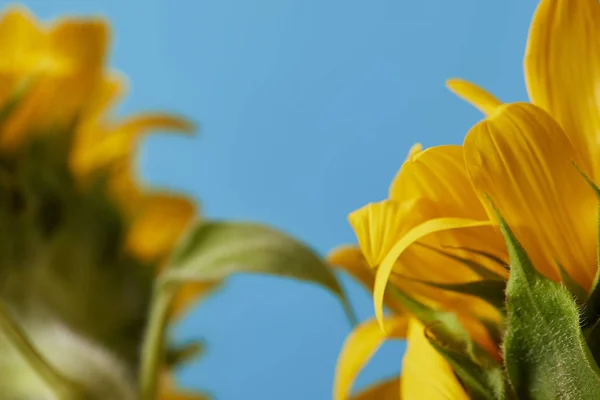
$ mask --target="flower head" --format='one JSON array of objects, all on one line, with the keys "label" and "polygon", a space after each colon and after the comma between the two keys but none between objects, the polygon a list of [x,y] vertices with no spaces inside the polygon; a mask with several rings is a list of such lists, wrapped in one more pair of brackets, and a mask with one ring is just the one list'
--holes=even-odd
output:
[{"label": "flower head", "polygon": [[[397,332],[389,326],[391,320],[421,320],[411,325],[398,398],[469,398],[471,389],[456,368],[446,365],[445,373],[430,365],[431,377],[425,384],[412,365],[416,357],[426,364],[442,357],[445,348],[411,350],[423,343],[430,345],[436,341],[424,339],[430,322],[422,306],[457,315],[470,337],[497,360],[502,361],[499,350],[506,321],[504,280],[508,277],[509,260],[506,243],[498,227],[502,216],[536,269],[547,278],[564,284],[583,304],[598,281],[598,198],[593,185],[600,181],[600,131],[599,60],[600,6],[597,1],[541,0],[532,21],[525,57],[525,75],[531,103],[504,104],[494,96],[473,83],[457,79],[448,80],[449,88],[487,115],[469,131],[462,146],[442,146],[413,150],[393,181],[388,199],[367,205],[349,215],[358,240],[354,257],[340,257],[350,246],[334,252],[330,259],[361,280],[374,295],[376,316],[383,331],[376,342],[397,338]],[[350,335],[340,359],[338,378],[343,379],[347,365],[352,365],[351,348],[359,348],[353,339],[364,327]],[[346,392],[338,392],[338,399],[348,398],[353,375],[346,382]],[[354,358],[362,368],[368,358]],[[476,358],[467,348],[469,362]],[[384,318],[383,306],[392,314]],[[485,344],[490,338],[497,348]],[[360,253],[362,269],[357,268]]]},{"label": "flower head", "polygon": [[[184,118],[162,112],[144,113],[117,119],[112,110],[125,94],[125,79],[108,68],[107,62],[111,28],[104,18],[64,18],[48,23],[39,22],[25,7],[14,6],[6,9],[0,16],[0,184],[3,194],[8,193],[16,200],[8,202],[5,195],[0,202],[2,276],[11,282],[10,287],[1,286],[0,297],[9,304],[24,326],[40,326],[39,315],[48,315],[75,337],[83,337],[85,342],[119,361],[131,376],[136,376],[139,360],[139,347],[144,331],[154,283],[176,243],[197,215],[195,201],[183,195],[145,187],[139,183],[135,165],[139,144],[146,134],[158,131],[193,132],[195,126]],[[174,319],[217,284],[203,282],[184,285],[172,303],[170,317]],[[175,396],[173,385],[164,384],[163,393]]]}]

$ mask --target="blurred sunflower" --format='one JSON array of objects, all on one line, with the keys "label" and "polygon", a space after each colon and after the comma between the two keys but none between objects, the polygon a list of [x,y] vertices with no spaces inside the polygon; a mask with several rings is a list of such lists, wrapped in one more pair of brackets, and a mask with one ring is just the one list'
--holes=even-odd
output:
[{"label": "blurred sunflower", "polygon": [[[600,181],[599,147],[600,123],[598,81],[600,4],[596,1],[541,0],[532,20],[525,57],[525,75],[531,103],[502,104],[497,98],[474,84],[456,78],[448,82],[449,88],[488,115],[468,132],[463,146],[440,146],[422,150],[419,145],[413,149],[391,185],[389,199],[370,204],[350,214],[349,218],[358,239],[358,246],[344,246],[332,252],[330,262],[354,276],[373,292],[377,321],[369,321],[350,335],[340,357],[334,397],[339,400],[350,398],[353,381],[383,340],[407,337],[407,323],[418,317],[410,313],[396,294],[405,294],[432,308],[455,313],[472,338],[496,358],[501,357],[498,350],[503,324],[504,280],[508,277],[506,247],[490,205],[491,201],[513,230],[537,269],[551,279],[562,282],[584,302],[597,280],[597,196],[583,175],[595,182]],[[462,399],[471,396],[456,379],[451,367],[440,355],[423,348],[428,342],[418,321],[409,331],[400,388],[383,383],[391,391],[390,398]],[[424,380],[414,373],[425,362],[431,363]],[[384,318],[383,304],[392,313]],[[416,349],[424,356],[417,360]]]},{"label": "blurred sunflower", "polygon": [[[0,296],[14,316],[46,358],[65,374],[86,382],[93,378],[118,388],[117,392],[106,392],[104,398],[127,398],[138,389],[130,387],[138,374],[140,352],[155,276],[162,268],[173,247],[196,215],[196,204],[188,197],[161,190],[146,189],[138,183],[134,165],[138,144],[145,134],[155,131],[193,132],[194,126],[182,117],[161,113],[149,113],[118,119],[111,116],[112,109],[125,92],[124,79],[107,68],[106,57],[109,45],[109,24],[101,18],[64,18],[48,24],[39,23],[24,7],[9,7],[0,18],[0,212]],[[35,396],[31,379],[18,368],[17,356],[3,344],[0,365],[0,386],[3,396]],[[216,285],[211,283],[194,283],[183,287],[172,304],[171,318],[176,318],[195,300]],[[177,393],[167,376],[176,359],[165,367],[160,399],[204,398],[200,395]]]},{"label": "blurred sunflower", "polygon": [[124,79],[107,68],[106,60],[109,38],[109,22],[96,18],[67,18],[41,25],[24,7],[10,7],[0,17],[0,172],[0,395],[12,399],[106,399],[179,400],[206,399],[204,394],[177,389],[172,374],[174,368],[199,356],[203,346],[196,342],[180,346],[168,345],[168,330],[196,301],[212,292],[233,273],[269,274],[319,284],[341,299],[350,318],[352,311],[335,274],[309,246],[274,228],[250,221],[217,221],[198,218],[194,200],[168,191],[145,188],[138,182],[134,164],[138,146],[144,135],[154,131],[173,131],[189,134],[195,129],[188,120],[174,115],[155,112],[119,119],[112,115],[113,107],[124,94]]}]

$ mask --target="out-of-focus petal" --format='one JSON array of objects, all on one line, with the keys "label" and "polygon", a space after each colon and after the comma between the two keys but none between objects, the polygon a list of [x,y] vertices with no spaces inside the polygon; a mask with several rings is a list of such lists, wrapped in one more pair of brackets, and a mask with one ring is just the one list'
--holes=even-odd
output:
[{"label": "out-of-focus petal", "polygon": [[181,317],[202,299],[204,298],[217,289],[220,284],[218,281],[209,281],[195,282],[191,282],[182,284],[177,293],[171,305],[169,316],[170,321],[174,321]]},{"label": "out-of-focus petal", "polygon": [[195,216],[196,208],[195,203],[187,198],[164,193],[155,193],[146,196],[145,201],[141,204],[139,214],[130,229],[127,242],[129,250],[137,256],[146,260],[156,260],[168,255],[184,231]]},{"label": "out-of-focus petal", "polygon": [[398,378],[384,381],[374,385],[362,391],[354,396],[352,396],[351,400],[400,400],[401,380]]},{"label": "out-of-focus petal", "polygon": [[[332,251],[326,258],[329,264],[342,270],[357,280],[372,294],[375,278],[375,271],[369,266],[360,249],[355,246],[340,246]],[[400,303],[387,293],[384,297],[384,305],[397,314],[404,312]]]},{"label": "out-of-focus petal", "polygon": [[153,113],[140,114],[123,121],[112,127],[105,127],[102,131],[98,131],[99,127],[92,127],[90,132],[81,132],[76,139],[75,148],[72,155],[71,166],[76,174],[83,177],[92,172],[119,163],[126,162],[134,156],[139,142],[143,136],[151,132],[164,131],[191,133],[194,128],[193,124],[184,118],[167,114]]}]

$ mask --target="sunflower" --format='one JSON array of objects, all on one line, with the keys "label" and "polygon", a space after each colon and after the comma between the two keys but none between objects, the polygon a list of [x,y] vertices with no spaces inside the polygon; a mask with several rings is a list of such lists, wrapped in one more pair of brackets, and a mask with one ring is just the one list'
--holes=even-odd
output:
[{"label": "sunflower", "polygon": [[[163,190],[147,189],[138,183],[134,164],[139,142],[148,133],[167,130],[190,134],[195,126],[184,118],[160,112],[140,114],[122,119],[112,116],[113,107],[125,94],[125,79],[107,68],[110,25],[102,18],[65,18],[49,23],[41,23],[23,7],[9,7],[0,18],[0,161],[0,242],[0,296],[31,339],[53,363],[75,379],[106,374],[106,380],[120,387],[119,376],[136,377],[139,363],[139,344],[142,340],[154,282],[178,240],[197,215],[195,202],[186,196]],[[171,306],[170,317],[173,321],[201,296],[217,285],[203,282],[183,286]],[[168,375],[173,365],[164,365],[161,393],[163,399],[204,398],[200,395],[180,393],[174,388]],[[18,371],[8,349],[3,348],[5,363],[0,363],[2,377]],[[106,360],[106,364],[81,361],[86,354],[96,354],[95,360]],[[88,363],[87,373],[78,368]],[[52,346],[47,346],[51,337],[55,338]],[[25,392],[31,382],[25,381]]]},{"label": "sunflower", "polygon": [[[496,212],[503,216],[538,271],[548,278],[561,282],[584,301],[597,281],[598,199],[590,182],[600,182],[598,158],[600,121],[597,88],[600,75],[596,66],[600,55],[596,41],[600,28],[600,6],[597,1],[542,0],[533,16],[524,61],[526,82],[531,102],[504,104],[494,96],[473,83],[458,79],[448,80],[448,87],[487,115],[469,131],[462,146],[438,146],[423,150],[418,145],[413,149],[392,183],[388,199],[367,205],[349,215],[358,240],[358,246],[345,246],[332,252],[328,261],[354,276],[373,292],[377,319],[366,324],[375,332],[377,324],[385,333],[373,333],[359,344],[354,337],[360,334],[360,327],[349,337],[339,360],[335,394],[336,399],[348,398],[355,376],[383,340],[406,338],[406,322],[415,318],[394,293],[405,294],[430,307],[455,313],[473,338],[495,357],[499,357],[500,335],[493,334],[492,325],[500,334],[504,324],[500,301],[495,308],[490,298],[470,291],[478,281],[480,286],[502,288],[501,280],[508,278],[509,259]],[[425,383],[412,373],[417,369],[411,348],[420,346],[425,335],[421,332],[407,335],[408,351],[404,358],[401,389],[394,398],[468,398],[464,391],[451,383],[452,369],[445,363],[444,372],[432,367]],[[390,316],[384,317],[382,306],[389,308]],[[504,299],[504,289],[495,292]]]},{"label": "sunflower", "polygon": [[[595,87],[600,76],[595,65],[600,55],[594,44],[599,29],[600,7],[599,2],[589,0],[576,2],[544,0],[540,2],[531,25],[524,62],[525,78],[531,103],[502,104],[483,89],[467,81],[449,80],[449,87],[485,112],[488,117],[469,132],[464,141],[465,164],[474,187],[481,199],[486,192],[516,234],[537,268],[547,276],[555,280],[561,280],[561,267],[586,291],[590,291],[596,271],[596,230],[597,200],[593,191],[581,176],[582,171],[595,182],[599,182],[600,166],[597,157],[600,121],[598,100]],[[493,215],[488,206],[488,215]]]}]

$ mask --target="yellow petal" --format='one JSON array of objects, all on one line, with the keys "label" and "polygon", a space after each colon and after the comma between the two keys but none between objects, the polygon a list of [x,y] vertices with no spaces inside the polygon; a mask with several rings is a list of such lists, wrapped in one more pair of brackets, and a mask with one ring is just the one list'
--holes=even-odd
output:
[{"label": "yellow petal", "polygon": [[401,396],[402,400],[467,400],[468,397],[447,361],[435,350],[426,337],[423,325],[416,320],[412,319],[409,325],[407,341],[407,349],[403,360]]},{"label": "yellow petal", "polygon": [[409,150],[406,161],[412,161],[414,157],[418,155],[419,153],[423,151],[423,147],[421,143],[415,143]]},{"label": "yellow petal", "polygon": [[[97,18],[78,19],[70,18],[64,18],[51,27],[49,34],[50,41],[49,45],[53,52],[59,56],[70,61],[73,65],[74,69],[81,70],[85,68],[90,68],[97,70],[104,66],[105,62],[107,49],[109,44],[109,23],[105,19]],[[80,71],[86,73],[91,73],[96,71]]]},{"label": "yellow petal", "polygon": [[[439,246],[422,246],[427,242],[434,242],[433,236],[437,236],[443,233],[458,237],[462,241],[467,239],[457,233],[468,232],[472,237],[471,241],[475,244],[478,235],[483,230],[492,229],[485,226],[444,232],[439,232],[423,238],[415,244],[410,246],[403,252],[393,268],[393,272],[388,283],[409,296],[432,308],[455,312],[460,316],[481,318],[493,322],[500,322],[500,315],[498,310],[492,305],[480,298],[448,290],[443,290],[427,284],[421,283],[422,281],[443,284],[457,284],[477,281],[483,278],[463,262],[457,261],[442,253],[438,253]],[[485,268],[493,270],[476,256],[464,255],[457,251],[447,248],[445,253],[460,257],[471,263],[476,263]],[[507,276],[506,270],[504,271],[500,276]],[[502,269],[498,265],[495,269]],[[490,264],[490,260],[485,260]],[[387,295],[389,290],[385,290]]]},{"label": "yellow petal", "polygon": [[[345,400],[349,398],[351,393],[353,384],[360,372],[383,343],[386,339],[386,335],[379,329],[377,321],[373,320],[369,320],[356,327],[354,330],[347,338],[338,359],[334,387],[334,400]],[[386,328],[391,337],[398,338],[405,337],[408,324],[408,315],[390,318],[385,321]]]},{"label": "yellow petal", "polygon": [[191,282],[183,284],[179,289],[171,305],[169,312],[169,321],[173,322],[182,316],[201,299],[205,297],[215,290],[221,283],[217,281],[205,281],[201,282]]},{"label": "yellow petal", "polygon": [[[453,217],[483,220],[488,219],[486,211],[473,187],[465,165],[462,146],[452,145],[445,145],[428,148],[404,163],[398,172],[390,189],[390,199],[400,201],[408,199],[421,200],[419,206],[428,210],[420,213],[415,210],[411,211],[413,224],[423,223],[425,219],[441,217]],[[507,259],[504,241],[499,231],[491,228],[479,229],[470,230],[450,231],[436,235],[436,242],[443,246],[464,247],[493,254],[500,259]],[[476,257],[472,254],[460,254],[488,267],[501,275],[505,272],[496,265],[480,258]],[[448,266],[449,271],[456,268]],[[426,264],[413,260],[417,264]],[[414,218],[417,215],[423,218]]]},{"label": "yellow petal", "polygon": [[139,133],[160,130],[178,132],[190,134],[195,131],[195,127],[192,122],[180,116],[170,114],[156,113],[149,113],[139,114],[129,118],[121,122],[118,130],[128,132],[135,132]]},{"label": "yellow petal", "polygon": [[101,132],[96,125],[101,123],[100,118],[104,116],[117,101],[124,95],[126,88],[126,78],[117,74],[112,74],[104,77],[98,89],[91,99],[89,107],[82,116],[82,119],[77,134],[80,135],[82,131],[86,133],[96,133],[96,135]]},{"label": "yellow petal", "polygon": [[144,260],[156,260],[168,254],[176,243],[185,229],[194,217],[196,209],[194,202],[184,197],[163,193],[155,193],[147,196],[141,207],[140,213],[129,231],[127,244],[131,252]]},{"label": "yellow petal", "polygon": [[[398,183],[398,179],[400,179],[400,170],[393,180],[389,190],[389,198],[392,199],[401,200],[403,197],[397,187]],[[410,162],[414,160],[422,151],[423,153],[423,147],[421,143],[416,143],[410,148],[406,159],[405,164]],[[395,193],[395,195],[392,194]]]},{"label": "yellow petal", "polygon": [[164,368],[160,375],[160,380],[158,400],[209,400],[210,398],[208,395],[201,393],[185,390],[187,391],[181,390],[176,388],[170,373],[170,372]]},{"label": "yellow petal", "polygon": [[378,266],[397,240],[401,235],[404,229],[404,216],[406,212],[406,205],[395,201],[386,200],[376,203],[371,203],[353,212],[349,216],[349,221],[353,228],[357,237],[360,247],[369,265],[372,267]]},{"label": "yellow petal", "polygon": [[210,396],[200,393],[194,393],[192,392],[188,393],[180,391],[169,391],[159,395],[159,400],[210,400]]},{"label": "yellow petal", "polygon": [[[370,268],[360,249],[355,246],[340,246],[332,251],[327,257],[327,262],[334,267],[340,268],[361,283],[371,294],[373,291],[375,278],[375,274],[374,270]],[[387,293],[384,297],[384,305],[397,314],[405,311],[400,303]]]},{"label": "yellow petal", "polygon": [[4,12],[0,19],[0,48],[2,51],[2,56],[0,59],[0,74],[4,75],[9,74],[28,74],[38,69],[41,55],[44,48],[44,35],[35,18],[26,8],[19,6],[12,6]]},{"label": "yellow petal", "polygon": [[183,118],[165,114],[140,114],[123,121],[114,127],[99,132],[97,127],[91,127],[89,132],[83,132],[78,135],[76,146],[72,156],[71,165],[75,173],[79,176],[85,176],[91,172],[116,164],[129,161],[135,153],[136,147],[143,135],[153,131],[175,131],[189,133],[193,130],[193,124]]},{"label": "yellow petal", "polygon": [[483,113],[488,114],[494,111],[499,106],[502,104],[496,97],[484,89],[477,85],[468,81],[460,79],[450,79],[445,83],[449,89],[459,97],[471,104]]},{"label": "yellow petal", "polygon": [[[457,217],[478,220],[488,219],[486,212],[470,180],[464,161],[463,147],[456,145],[443,145],[429,148],[419,153],[403,164],[390,187],[390,198],[399,201],[411,199],[422,208],[427,210],[419,213],[415,210],[411,211],[413,224],[423,223],[425,219],[441,217]],[[464,247],[493,254],[502,259],[507,259],[504,241],[499,231],[490,228],[480,229],[473,230],[450,231],[436,235],[437,242],[443,246]],[[474,259],[473,253],[462,255],[490,268],[501,275],[505,272],[496,265],[480,258]],[[448,266],[447,270],[455,270],[454,266]]]},{"label": "yellow petal", "polygon": [[400,240],[395,243],[389,252],[385,257],[377,271],[374,289],[374,303],[376,318],[380,323],[381,329],[385,329],[383,322],[383,298],[389,277],[396,262],[403,252],[410,246],[422,238],[434,233],[449,230],[463,228],[470,228],[483,226],[487,226],[491,223],[488,221],[479,221],[462,218],[435,218],[426,221],[409,230]]},{"label": "yellow petal", "polygon": [[414,155],[402,165],[389,189],[389,199],[400,201],[410,198],[426,198],[432,203],[450,206],[443,209],[444,216],[469,216],[475,218],[484,218],[486,214],[470,182],[464,162],[462,146],[454,145],[443,145],[429,148]]},{"label": "yellow petal", "polygon": [[[462,147],[457,145],[446,145],[429,148],[414,155],[402,165],[391,186],[389,195],[390,199],[398,201],[412,201],[415,206],[402,216],[405,227],[405,231],[431,219],[443,217],[463,218],[482,221],[489,219],[472,185],[465,166]],[[460,283],[482,279],[463,263],[445,256],[439,252],[451,253],[455,256],[463,258],[487,268],[501,276],[507,276],[506,270],[501,266],[473,252],[459,250],[465,248],[492,254],[501,259],[507,260],[505,244],[502,236],[498,230],[492,227],[476,227],[478,228],[445,231],[441,231],[423,238],[419,243],[427,246],[412,246],[403,253],[394,267],[394,272],[404,277],[440,283]],[[419,298],[430,305],[463,313],[472,313],[495,321],[499,316],[496,310],[488,304],[472,297],[409,282],[400,281],[395,284],[406,293]]]},{"label": "yellow petal", "polygon": [[8,150],[13,149],[24,140],[26,131],[45,132],[67,128],[74,123],[79,114],[88,106],[91,99],[100,86],[108,42],[108,24],[102,19],[64,19],[51,28],[46,37],[45,59],[37,60],[36,64],[44,67],[31,78],[36,78],[28,89],[27,93],[5,123],[0,142],[0,146]]},{"label": "yellow petal", "polygon": [[[4,12],[0,19],[0,50],[3,54],[0,58],[0,109],[8,106],[23,86],[39,68],[45,53],[45,36],[34,17],[23,7],[13,6]],[[3,131],[0,137],[0,146],[8,134],[3,126]],[[24,131],[19,139],[15,137],[14,141],[19,141],[25,138]]]},{"label": "yellow petal", "polygon": [[584,288],[589,288],[596,268],[597,210],[597,200],[592,190],[572,163],[581,164],[580,160],[559,125],[541,108],[525,103],[517,103],[503,106],[494,114],[471,129],[465,140],[465,160],[474,185],[481,194],[487,193],[513,230],[532,260],[537,269],[552,279],[559,280],[560,276],[556,262],[560,262],[571,276]]},{"label": "yellow petal", "polygon": [[531,24],[524,63],[526,83],[531,101],[549,112],[562,127],[584,159],[585,167],[591,170],[595,178],[600,177],[600,98],[598,92],[600,81],[600,17],[600,4],[595,0],[542,0],[539,4]]},{"label": "yellow petal", "polygon": [[362,391],[356,395],[352,396],[351,400],[400,400],[401,382],[399,378],[396,378],[379,383]]}]

